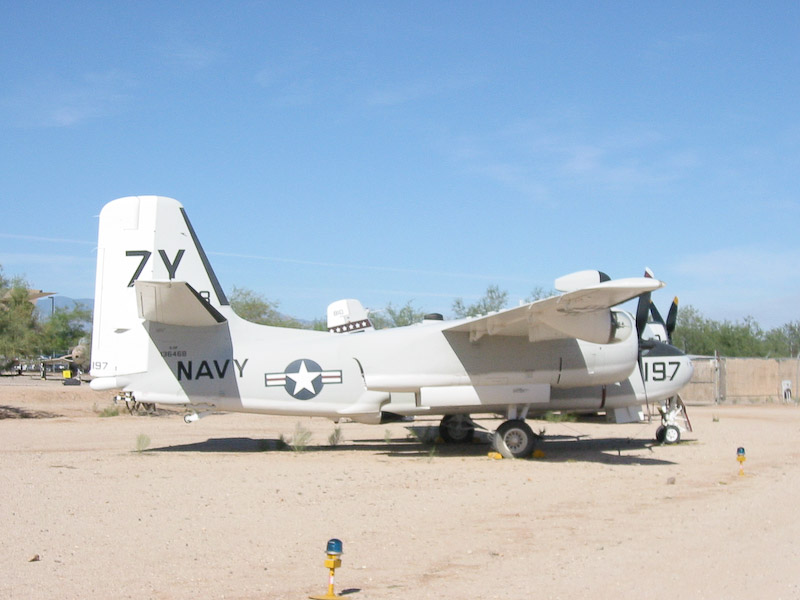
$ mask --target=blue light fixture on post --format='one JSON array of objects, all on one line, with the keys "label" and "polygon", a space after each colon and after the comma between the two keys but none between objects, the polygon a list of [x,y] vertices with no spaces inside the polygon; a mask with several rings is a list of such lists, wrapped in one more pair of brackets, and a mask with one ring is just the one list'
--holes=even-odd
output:
[{"label": "blue light fixture on post", "polygon": [[341,566],[341,556],[343,553],[343,545],[341,539],[333,538],[328,541],[326,551],[327,557],[323,565],[329,569],[329,574],[328,589],[326,595],[314,596],[309,597],[313,600],[327,600],[339,598],[334,592],[335,569]]},{"label": "blue light fixture on post", "polygon": [[740,466],[739,473],[740,477],[744,475],[743,465],[746,460],[746,455],[745,450],[742,446],[737,449],[737,460]]}]

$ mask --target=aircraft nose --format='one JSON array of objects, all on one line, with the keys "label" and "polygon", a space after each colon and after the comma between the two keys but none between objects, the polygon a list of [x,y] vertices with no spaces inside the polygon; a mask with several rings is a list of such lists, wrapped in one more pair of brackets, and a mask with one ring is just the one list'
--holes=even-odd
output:
[{"label": "aircraft nose", "polygon": [[688,355],[684,355],[683,362],[684,362],[683,377],[683,385],[687,384],[691,381],[693,374],[694,368],[693,363],[691,359]]}]

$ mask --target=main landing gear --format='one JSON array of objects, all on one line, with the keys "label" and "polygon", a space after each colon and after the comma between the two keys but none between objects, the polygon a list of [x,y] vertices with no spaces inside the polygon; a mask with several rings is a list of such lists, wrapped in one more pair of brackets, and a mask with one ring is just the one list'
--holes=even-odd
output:
[{"label": "main landing gear", "polygon": [[524,458],[528,457],[533,453],[534,447],[538,438],[524,420],[520,419],[512,419],[502,423],[494,433],[494,446],[501,455],[506,458]]},{"label": "main landing gear", "polygon": [[469,443],[474,439],[475,429],[475,424],[468,415],[448,415],[442,418],[439,427],[439,436],[447,443]]},{"label": "main landing gear", "polygon": [[[493,446],[501,455],[507,458],[525,458],[531,455],[539,438],[526,423],[523,418],[510,418],[499,426],[493,435]],[[475,437],[475,422],[467,415],[448,415],[442,418],[439,427],[439,435],[447,443],[470,443]]]}]

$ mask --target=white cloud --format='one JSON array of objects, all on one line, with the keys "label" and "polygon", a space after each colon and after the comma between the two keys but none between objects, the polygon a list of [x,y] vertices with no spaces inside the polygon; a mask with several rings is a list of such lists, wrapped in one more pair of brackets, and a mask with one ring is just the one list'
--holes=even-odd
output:
[{"label": "white cloud", "polygon": [[175,65],[194,71],[201,70],[214,65],[220,61],[223,56],[221,52],[209,45],[204,43],[189,40],[179,37],[174,37],[160,45],[159,49],[163,57],[168,61]]},{"label": "white cloud", "polygon": [[681,289],[681,297],[690,299],[688,303],[697,308],[707,317],[717,320],[739,320],[751,315],[763,327],[767,329],[800,319],[800,249],[777,249],[754,245],[718,249],[708,252],[684,256],[673,268],[675,281],[676,289]]},{"label": "white cloud", "polygon": [[700,278],[712,278],[722,284],[732,283],[738,286],[745,282],[749,285],[770,286],[774,289],[785,288],[786,285],[800,285],[800,249],[784,249],[774,250],[755,245],[744,246],[718,249],[709,252],[685,256],[674,268],[680,274]]},{"label": "white cloud", "polygon": [[89,261],[93,263],[96,259],[94,255],[89,254],[82,256],[78,256],[62,254],[4,253],[0,255],[0,265],[5,269],[17,268],[21,267],[26,268],[48,265],[80,264]]},{"label": "white cloud", "polygon": [[56,238],[15,234],[4,233],[0,233],[0,237],[3,238],[33,241],[39,241],[55,243],[67,243],[96,246],[96,242],[94,241],[78,240],[74,239]]},{"label": "white cloud", "polygon": [[627,196],[647,193],[683,177],[700,164],[692,150],[669,148],[669,140],[649,128],[631,125],[624,131],[602,132],[579,115],[566,114],[549,118],[516,122],[500,130],[481,135],[463,136],[452,145],[452,155],[468,169],[535,200],[551,199],[557,191],[577,186],[598,193],[613,191]]},{"label": "white cloud", "polygon": [[365,102],[367,106],[382,107],[397,106],[430,98],[473,87],[480,81],[476,78],[452,76],[436,80],[422,80],[394,83],[372,91],[366,95]]},{"label": "white cloud", "polygon": [[394,106],[404,104],[422,99],[439,93],[439,90],[433,85],[429,83],[420,81],[390,86],[370,92],[365,99],[368,106]]},{"label": "white cloud", "polygon": [[528,198],[534,199],[540,202],[547,202],[553,200],[548,188],[539,178],[532,177],[530,171],[520,164],[498,163],[479,164],[475,166],[474,170],[501,184],[522,194]]},{"label": "white cloud", "polygon": [[36,127],[70,127],[92,119],[101,118],[119,112],[129,99],[130,90],[135,84],[132,78],[120,71],[109,71],[102,73],[88,73],[70,81],[60,76],[47,75],[35,78],[19,84],[0,98],[0,104],[3,108],[4,121],[13,126]]},{"label": "white cloud", "polygon": [[359,264],[348,264],[314,261],[257,255],[209,251],[208,255],[262,261],[303,265],[328,269],[349,269],[375,271],[391,273],[401,273],[425,275],[431,275],[439,277],[449,277],[493,281],[500,279],[504,281],[527,281],[516,278],[494,274],[490,275],[473,273],[442,272],[416,269]]}]

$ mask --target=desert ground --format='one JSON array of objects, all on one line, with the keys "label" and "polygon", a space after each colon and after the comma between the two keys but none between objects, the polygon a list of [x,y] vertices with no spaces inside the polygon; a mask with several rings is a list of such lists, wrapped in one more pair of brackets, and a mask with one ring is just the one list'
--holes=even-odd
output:
[{"label": "desert ground", "polygon": [[[142,415],[101,416],[113,408],[111,394],[25,377],[0,377],[0,506],[2,510],[2,543],[0,551],[0,598],[300,599],[327,592],[325,549],[329,537],[343,540],[342,566],[336,571],[336,592],[353,599],[439,598],[800,598],[800,408],[785,405],[689,406],[694,430],[675,446],[653,445],[654,424],[557,423],[530,420],[533,430],[544,430],[543,457],[527,460],[493,460],[486,442],[454,447],[421,442],[401,423],[377,426],[339,424],[341,440],[332,447],[329,438],[337,426],[326,420],[231,414],[214,415],[186,425],[179,412]],[[312,434],[306,448],[284,449],[278,441],[296,437],[298,426]],[[739,446],[747,450],[743,477],[735,456]],[[500,421],[488,419],[478,422],[493,429]],[[417,426],[435,426],[437,420],[422,420]]]}]

